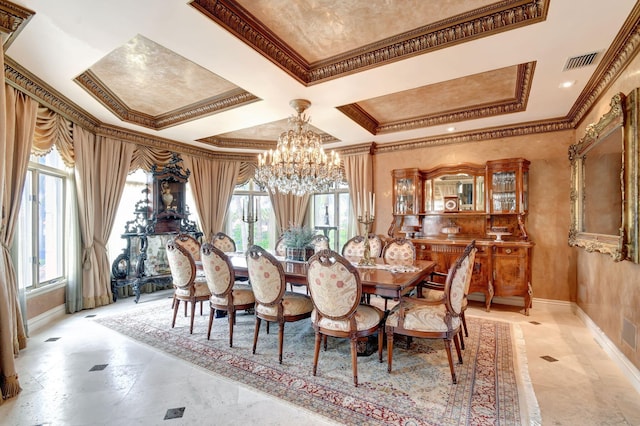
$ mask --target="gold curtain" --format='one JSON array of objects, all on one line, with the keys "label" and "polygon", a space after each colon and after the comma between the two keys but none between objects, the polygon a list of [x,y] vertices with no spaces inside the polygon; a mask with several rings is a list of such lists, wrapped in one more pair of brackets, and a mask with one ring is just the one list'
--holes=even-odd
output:
[{"label": "gold curtain", "polygon": [[136,145],[135,148],[130,168],[130,173],[138,169],[142,169],[147,172],[149,172],[154,164],[159,167],[167,164],[171,160],[172,152],[167,150],[140,145]]},{"label": "gold curtain", "polygon": [[249,179],[253,178],[255,173],[256,165],[255,163],[245,162],[241,162],[240,168],[236,182],[236,185],[242,185],[249,181]]},{"label": "gold curtain", "polygon": [[362,154],[356,154],[343,157],[345,172],[345,177],[349,185],[349,191],[352,202],[352,211],[356,212],[351,219],[357,227],[359,236],[365,233],[365,229],[360,223],[355,224],[357,214],[362,213],[356,211],[358,205],[363,206],[368,205],[368,195],[374,191],[373,186],[373,161],[371,153],[367,152]]},{"label": "gold curtain", "polygon": [[268,192],[273,207],[276,220],[277,230],[278,235],[280,235],[288,228],[293,225],[296,226],[301,226],[303,225],[307,208],[310,198],[310,194],[306,194],[302,196],[298,196],[291,194],[283,194],[277,191],[271,191],[269,188]]},{"label": "gold curtain", "polygon": [[46,107],[38,106],[36,126],[33,141],[32,152],[35,156],[43,156],[49,153],[55,144],[60,155],[63,161],[67,167],[73,167],[75,163],[72,134],[73,134],[73,126],[70,120],[65,119],[64,117]]},{"label": "gold curtain", "polygon": [[74,126],[74,143],[76,155],[76,165],[75,169],[80,223],[83,247],[83,305],[85,309],[109,304],[113,300],[110,285],[110,267],[106,250],[106,246],[130,167],[135,145],[110,138],[95,135],[78,126]]},{"label": "gold curtain", "polygon": [[26,347],[26,336],[18,296],[18,285],[10,252],[13,242],[20,209],[22,194],[35,127],[38,103],[7,85],[3,85],[1,99],[2,107],[0,118],[3,130],[0,142],[0,157],[2,157],[2,187],[0,194],[2,202],[2,221],[0,225],[0,241],[2,253],[0,260],[0,382],[3,398],[15,397],[20,391],[18,375],[15,369],[14,358],[20,350]]},{"label": "gold curtain", "polygon": [[223,228],[226,213],[235,187],[241,163],[238,161],[215,160],[185,155],[183,158],[184,166],[192,172],[189,180],[200,220],[205,241],[211,241],[212,236]]}]

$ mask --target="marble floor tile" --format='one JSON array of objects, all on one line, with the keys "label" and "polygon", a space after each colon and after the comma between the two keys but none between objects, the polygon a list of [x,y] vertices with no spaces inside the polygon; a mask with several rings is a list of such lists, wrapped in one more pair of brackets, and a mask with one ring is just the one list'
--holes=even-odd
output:
[{"label": "marble floor tile", "polygon": [[[125,298],[112,305],[70,315],[32,333],[27,347],[16,360],[23,390],[20,395],[0,405],[0,424],[22,426],[46,424],[57,425],[198,425],[207,424],[226,425],[249,424],[272,425],[332,425],[331,420],[213,374],[203,369],[162,353],[94,323],[95,318],[123,311],[136,306],[131,298]],[[523,316],[517,308],[494,305],[491,312],[486,312],[481,304],[471,302],[466,316],[486,317],[520,325],[526,345],[527,366],[540,408],[544,425],[640,425],[640,395],[596,341],[581,320],[570,312],[568,307],[531,310],[531,316]],[[140,305],[165,298],[170,309],[170,290],[142,295]],[[185,409],[180,418],[164,421],[167,410],[181,407]],[[89,371],[94,365],[107,364],[102,371]],[[188,327],[188,321],[182,317],[176,326]],[[544,356],[555,358],[555,362],[545,361]],[[59,340],[46,342],[56,336]]]}]

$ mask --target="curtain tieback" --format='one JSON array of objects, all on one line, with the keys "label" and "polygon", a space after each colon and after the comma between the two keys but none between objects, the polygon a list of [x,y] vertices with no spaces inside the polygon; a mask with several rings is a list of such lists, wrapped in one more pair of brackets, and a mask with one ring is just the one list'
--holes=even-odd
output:
[{"label": "curtain tieback", "polygon": [[94,239],[92,244],[84,248],[83,253],[83,268],[86,269],[90,269],[91,267],[91,263],[90,259],[91,251],[93,250],[94,246],[97,246],[101,248],[106,252],[106,248],[107,249],[105,244],[99,241]]},{"label": "curtain tieback", "polygon": [[10,251],[10,248],[3,240],[0,244],[4,250],[8,252]]}]

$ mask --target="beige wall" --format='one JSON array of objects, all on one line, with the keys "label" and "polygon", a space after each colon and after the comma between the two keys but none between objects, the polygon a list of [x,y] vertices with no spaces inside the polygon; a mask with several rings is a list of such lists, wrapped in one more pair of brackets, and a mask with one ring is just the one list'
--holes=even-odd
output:
[{"label": "beige wall", "polygon": [[[589,253],[580,249],[574,249],[577,257],[577,304],[635,366],[640,369],[640,266],[627,261],[615,262],[609,256],[597,253]],[[622,75],[602,97],[580,124],[576,133],[576,142],[584,135],[584,129],[588,123],[596,122],[602,114],[609,110],[609,103],[612,96],[619,92],[626,94],[640,86],[640,58],[636,57]],[[622,340],[623,325],[626,320],[630,331],[635,328],[635,349]]]},{"label": "beige wall", "polygon": [[35,296],[27,298],[26,307],[26,313],[27,319],[32,319],[52,309],[65,304],[65,289],[63,286],[62,288],[58,288],[52,291],[41,293]]},{"label": "beige wall", "polygon": [[532,257],[532,282],[535,298],[575,301],[575,252],[567,244],[570,215],[569,197],[570,183],[570,170],[568,156],[568,146],[574,142],[574,131],[565,131],[469,143],[378,154],[374,156],[374,181],[377,205],[376,232],[386,234],[392,219],[392,190],[391,173],[393,169],[414,167],[426,169],[442,164],[454,164],[464,162],[483,164],[487,161],[505,158],[523,157],[531,161],[529,177],[530,193],[530,208],[527,220],[527,231],[535,244]]}]

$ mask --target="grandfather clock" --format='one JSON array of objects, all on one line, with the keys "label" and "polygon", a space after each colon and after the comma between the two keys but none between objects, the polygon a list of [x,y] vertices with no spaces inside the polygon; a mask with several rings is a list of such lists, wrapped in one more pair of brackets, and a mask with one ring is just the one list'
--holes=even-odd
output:
[{"label": "grandfather clock", "polygon": [[186,210],[186,184],[190,175],[190,171],[182,168],[180,164],[182,161],[178,153],[173,153],[170,161],[160,169],[154,164],[151,169],[153,192],[152,198],[153,202],[153,231],[156,233],[169,233],[181,231],[181,222],[188,219],[188,213]]}]

